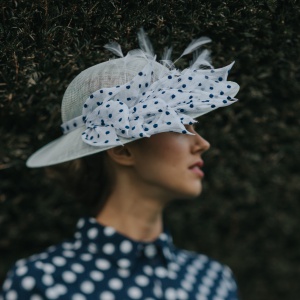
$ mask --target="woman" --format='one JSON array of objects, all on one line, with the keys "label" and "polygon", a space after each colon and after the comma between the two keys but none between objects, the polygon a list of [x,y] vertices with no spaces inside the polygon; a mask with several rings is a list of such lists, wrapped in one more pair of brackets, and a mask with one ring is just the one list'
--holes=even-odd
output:
[{"label": "woman", "polygon": [[[37,300],[42,299],[70,299],[74,300],[95,299],[167,299],[232,300],[237,299],[237,288],[229,268],[200,254],[178,249],[173,245],[171,236],[163,225],[162,213],[165,206],[176,199],[193,199],[202,192],[203,166],[202,154],[210,148],[209,143],[194,130],[195,118],[219,107],[228,105],[236,101],[235,96],[239,88],[236,83],[227,81],[228,72],[232,65],[219,69],[213,69],[209,63],[207,50],[201,53],[191,67],[181,72],[173,67],[168,51],[161,64],[156,62],[151,46],[142,30],[139,35],[141,50],[132,50],[124,57],[118,44],[112,43],[105,46],[121,57],[89,68],[78,75],[67,88],[62,102],[63,136],[44,147],[31,156],[26,164],[30,167],[39,167],[52,165],[88,156],[85,160],[102,174],[101,194],[98,200],[98,209],[93,211],[93,217],[80,218],[74,238],[59,245],[51,247],[44,252],[19,261],[9,273],[3,287],[3,299]],[[200,38],[190,44],[182,55],[190,53],[211,40],[207,38]],[[88,185],[82,184],[82,189],[88,189]]]}]

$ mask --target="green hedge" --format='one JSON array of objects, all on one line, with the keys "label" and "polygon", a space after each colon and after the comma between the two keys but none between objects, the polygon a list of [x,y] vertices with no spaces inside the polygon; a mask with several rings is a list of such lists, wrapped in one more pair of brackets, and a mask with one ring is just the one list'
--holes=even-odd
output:
[{"label": "green hedge", "polygon": [[[66,86],[81,70],[112,57],[102,46],[109,40],[117,40],[123,47],[124,52],[137,47],[136,32],[142,25],[148,33],[158,54],[162,53],[163,47],[173,45],[175,59],[192,39],[204,35],[211,37],[214,42],[207,46],[212,50],[213,64],[218,67],[237,61],[229,78],[241,84],[238,103],[202,117],[200,133],[213,145],[204,157],[206,165],[205,169],[204,192],[198,200],[190,203],[176,203],[167,209],[165,216],[177,245],[204,253],[229,265],[233,270],[239,283],[241,298],[245,300],[261,300],[299,299],[300,289],[300,244],[299,163],[300,157],[299,127],[300,61],[300,36],[299,32],[300,6],[296,0],[278,0],[252,1],[248,0],[142,1],[86,1],[81,0],[57,1],[14,1],[2,0],[0,23],[1,46],[0,61],[0,131],[1,137],[0,156],[0,276],[2,280],[12,263],[17,259],[34,253],[71,235],[74,225],[83,207],[47,177],[43,169],[28,170],[23,163],[32,152],[60,135],[60,103]],[[184,67],[185,59],[178,66]]]}]

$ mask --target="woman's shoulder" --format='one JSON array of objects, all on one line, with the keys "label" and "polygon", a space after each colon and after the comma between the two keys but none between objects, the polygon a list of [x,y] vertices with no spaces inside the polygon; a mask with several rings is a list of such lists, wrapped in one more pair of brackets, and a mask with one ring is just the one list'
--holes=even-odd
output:
[{"label": "woman's shoulder", "polygon": [[[49,247],[42,252],[17,260],[8,272],[2,287],[2,291],[0,295],[1,300],[1,294],[4,299],[30,299],[28,298],[37,300],[42,299],[40,296],[47,286],[52,286],[55,281],[56,283],[56,278],[59,274],[58,269],[62,269],[65,265],[70,264],[71,260],[76,259],[77,252],[73,251],[74,247],[72,240],[68,240],[56,245]],[[59,287],[54,290],[48,289],[47,293],[49,293],[49,299],[55,299],[50,294],[59,291]],[[61,288],[62,295],[64,291]]]},{"label": "woman's shoulder", "polygon": [[176,248],[174,252],[176,256],[176,260],[181,269],[184,265],[186,273],[187,282],[192,282],[195,274],[201,273],[201,279],[200,288],[206,289],[207,288],[218,282],[218,293],[222,296],[222,291],[226,290],[236,294],[237,290],[237,286],[235,278],[232,271],[230,267],[204,254],[199,253],[194,251],[185,250]]},{"label": "woman's shoulder", "polygon": [[212,258],[209,256],[195,251],[182,249],[175,247],[174,252],[177,257],[177,260],[182,263],[189,261],[198,266],[201,267],[207,266],[214,270],[221,270],[225,269],[228,270],[229,268],[228,266],[222,263],[217,260]]}]

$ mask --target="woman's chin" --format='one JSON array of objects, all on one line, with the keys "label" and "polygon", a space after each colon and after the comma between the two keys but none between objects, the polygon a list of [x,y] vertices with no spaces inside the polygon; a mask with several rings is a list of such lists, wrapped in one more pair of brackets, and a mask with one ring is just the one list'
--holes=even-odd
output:
[{"label": "woman's chin", "polygon": [[197,184],[192,187],[191,188],[191,192],[190,190],[191,197],[196,197],[200,196],[200,195],[202,192],[202,182],[200,181],[198,181]]},{"label": "woman's chin", "polygon": [[199,186],[195,186],[191,187],[190,188],[183,191],[181,191],[176,195],[180,195],[180,197],[178,198],[185,199],[193,199],[199,197],[202,191],[202,185],[201,182]]}]

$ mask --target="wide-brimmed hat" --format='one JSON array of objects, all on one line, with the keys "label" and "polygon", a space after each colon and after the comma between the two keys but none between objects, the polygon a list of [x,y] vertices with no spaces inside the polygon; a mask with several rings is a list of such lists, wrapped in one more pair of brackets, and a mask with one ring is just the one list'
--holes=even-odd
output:
[{"label": "wide-brimmed hat", "polygon": [[142,29],[139,34],[139,41],[141,49],[131,50],[124,58],[120,46],[114,42],[104,46],[115,54],[121,57],[98,64],[83,71],[70,83],[63,97],[61,108],[63,135],[40,149],[28,158],[27,167],[40,167],[53,165],[104,151],[110,148],[163,132],[179,132],[183,134],[194,134],[187,131],[184,125],[198,122],[194,119],[219,107],[228,106],[238,100],[234,98],[239,89],[239,84],[226,80],[233,63],[223,68],[214,69],[210,63],[209,52],[205,50],[199,53],[199,48],[204,44],[210,42],[210,39],[205,37],[192,41],[181,56],[188,54],[194,51],[198,52],[190,66],[182,71],[175,68],[173,63],[170,59],[171,49],[167,49],[161,61],[157,62],[150,43]]}]

